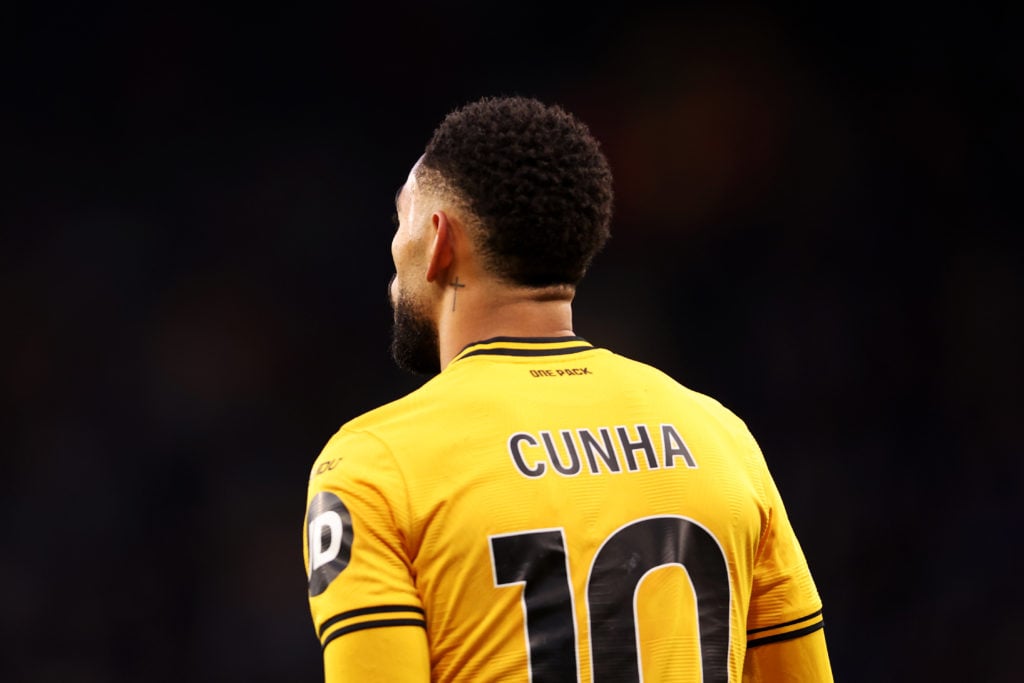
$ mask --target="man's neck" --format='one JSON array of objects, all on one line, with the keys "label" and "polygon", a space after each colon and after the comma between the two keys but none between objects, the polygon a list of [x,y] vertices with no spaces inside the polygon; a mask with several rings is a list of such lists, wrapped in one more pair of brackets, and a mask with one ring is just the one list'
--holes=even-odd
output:
[{"label": "man's neck", "polygon": [[451,292],[443,303],[438,326],[441,368],[446,367],[468,344],[495,337],[554,337],[573,336],[572,319],[572,289],[567,287],[540,289],[469,283],[461,283],[456,277],[449,285]]}]

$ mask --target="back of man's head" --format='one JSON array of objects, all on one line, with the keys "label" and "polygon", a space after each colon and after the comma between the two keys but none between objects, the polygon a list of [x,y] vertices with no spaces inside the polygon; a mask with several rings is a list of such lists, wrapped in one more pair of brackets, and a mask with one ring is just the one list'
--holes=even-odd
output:
[{"label": "back of man's head", "polygon": [[470,211],[479,227],[479,242],[487,267],[496,275],[515,284],[533,287],[577,284],[609,236],[613,196],[611,171],[597,141],[584,124],[558,106],[548,106],[532,98],[485,98],[449,113],[439,126],[427,146],[417,175],[421,182],[450,193]]}]

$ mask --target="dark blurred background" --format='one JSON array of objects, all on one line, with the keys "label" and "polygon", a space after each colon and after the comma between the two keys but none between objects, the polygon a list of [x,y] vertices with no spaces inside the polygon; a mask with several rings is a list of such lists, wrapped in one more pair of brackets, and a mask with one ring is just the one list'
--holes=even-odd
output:
[{"label": "dark blurred background", "polygon": [[650,11],[635,3],[360,3],[326,12],[306,8],[226,10],[75,3],[8,7],[3,28],[0,394],[0,679],[7,681],[316,681],[321,675],[318,644],[308,615],[300,545],[308,470],[319,449],[341,423],[419,385],[388,358],[390,311],[385,300],[394,194],[440,118],[451,108],[486,94],[521,94],[561,103],[591,125],[610,157],[618,185],[614,236],[577,295],[576,330],[592,342],[653,364],[728,405],[748,422],[766,453],[822,593],[834,671],[840,681],[1019,681],[1021,541],[1022,250],[1014,175],[1021,151],[1021,12],[855,5],[796,11],[717,2]]}]

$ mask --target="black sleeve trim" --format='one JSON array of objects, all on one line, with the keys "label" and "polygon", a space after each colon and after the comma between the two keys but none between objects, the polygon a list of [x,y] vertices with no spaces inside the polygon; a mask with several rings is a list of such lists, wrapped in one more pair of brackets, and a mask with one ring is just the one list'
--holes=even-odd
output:
[{"label": "black sleeve trim", "polygon": [[757,633],[793,625],[805,621],[809,620],[822,614],[823,610],[819,608],[819,610],[806,616],[802,617],[786,622],[770,626],[747,630],[747,636]]},{"label": "black sleeve trim", "polygon": [[362,622],[339,628],[331,633],[323,640],[322,649],[325,649],[330,642],[343,635],[353,632],[372,628],[400,626],[418,626],[426,629],[425,621],[421,619],[383,619],[379,620]]},{"label": "black sleeve trim", "polygon": [[789,640],[804,636],[819,630],[823,628],[824,624],[823,620],[810,626],[797,630],[771,636],[767,636],[759,639],[749,640],[747,644],[748,649],[760,646]]},{"label": "black sleeve trim", "polygon": [[347,611],[338,614],[326,620],[320,627],[317,635],[322,638],[326,630],[333,625],[347,619],[370,614],[376,614],[402,612],[411,612],[425,615],[425,611],[421,608],[417,606],[405,605],[381,605],[377,606],[361,608]]}]

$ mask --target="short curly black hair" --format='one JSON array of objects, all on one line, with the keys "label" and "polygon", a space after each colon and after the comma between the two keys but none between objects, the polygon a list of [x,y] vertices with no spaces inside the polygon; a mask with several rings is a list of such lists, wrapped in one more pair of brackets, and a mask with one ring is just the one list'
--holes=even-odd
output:
[{"label": "short curly black hair", "polygon": [[611,170],[598,142],[583,123],[562,108],[524,97],[483,98],[447,114],[427,145],[421,163],[428,176],[439,173],[441,184],[454,191],[479,221],[486,264],[496,274],[516,284],[533,287],[577,284],[609,237],[613,198]]}]

